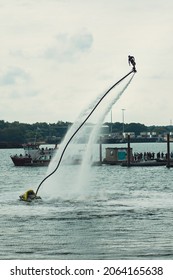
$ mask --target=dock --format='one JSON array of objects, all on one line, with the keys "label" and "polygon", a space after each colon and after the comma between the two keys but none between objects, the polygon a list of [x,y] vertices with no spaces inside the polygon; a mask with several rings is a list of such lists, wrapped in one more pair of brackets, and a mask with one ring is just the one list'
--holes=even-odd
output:
[{"label": "dock", "polygon": [[167,136],[167,152],[165,155],[160,153],[160,152],[156,154],[156,158],[154,153],[134,153],[134,155],[132,149],[130,146],[130,135],[128,135],[128,138],[127,147],[120,147],[122,148],[114,147],[115,148],[110,147],[106,148],[106,157],[103,159],[102,164],[116,165],[120,165],[126,167],[135,167],[139,166],[140,167],[165,166],[168,168],[173,167],[173,155],[170,151],[170,142],[169,133]]}]

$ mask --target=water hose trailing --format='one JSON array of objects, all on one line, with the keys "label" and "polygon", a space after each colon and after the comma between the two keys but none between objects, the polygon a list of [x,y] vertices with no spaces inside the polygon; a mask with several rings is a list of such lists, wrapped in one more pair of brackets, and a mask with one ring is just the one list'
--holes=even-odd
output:
[{"label": "water hose trailing", "polygon": [[56,172],[59,167],[62,160],[64,154],[69,144],[74,137],[81,128],[86,122],[93,113],[98,106],[101,102],[112,89],[126,78],[131,74],[136,72],[136,70],[134,67],[130,72],[120,79],[120,80],[110,87],[100,99],[85,119],[72,135],[69,139],[64,148],[62,152],[58,162],[56,168],[42,180],[37,188],[36,192],[35,193],[37,197],[37,195],[39,190],[42,184],[51,176]]}]

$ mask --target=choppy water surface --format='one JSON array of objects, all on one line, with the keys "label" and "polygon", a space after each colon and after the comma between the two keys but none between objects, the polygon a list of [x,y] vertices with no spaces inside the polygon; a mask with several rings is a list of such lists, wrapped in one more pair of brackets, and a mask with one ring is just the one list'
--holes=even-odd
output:
[{"label": "choppy water surface", "polygon": [[[0,150],[0,166],[1,170],[0,185],[0,259],[104,259],[173,259],[173,180],[173,170],[165,167],[133,167],[129,168],[118,166],[93,166],[90,172],[87,187],[79,189],[75,193],[71,188],[69,192],[65,189],[59,196],[59,189],[63,190],[64,186],[58,186],[56,196],[49,196],[49,190],[40,193],[43,199],[34,203],[26,203],[18,201],[18,196],[30,188],[36,189],[37,185],[44,177],[47,171],[47,167],[14,167],[9,154],[20,153],[20,150]],[[165,150],[167,144],[136,144],[136,151],[147,151],[153,149],[157,151]],[[66,166],[66,177],[75,175],[76,166]]]}]

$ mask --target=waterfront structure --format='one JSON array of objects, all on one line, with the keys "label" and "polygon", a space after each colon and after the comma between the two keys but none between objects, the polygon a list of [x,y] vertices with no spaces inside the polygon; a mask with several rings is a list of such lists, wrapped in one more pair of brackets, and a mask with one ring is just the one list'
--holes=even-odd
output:
[{"label": "waterfront structure", "polygon": [[[106,149],[106,155],[104,160],[103,158],[103,163],[107,164],[116,165],[120,165],[124,162],[128,163],[128,148],[126,147],[109,147],[107,148]],[[133,159],[132,148],[130,148],[130,160],[132,163]]]}]

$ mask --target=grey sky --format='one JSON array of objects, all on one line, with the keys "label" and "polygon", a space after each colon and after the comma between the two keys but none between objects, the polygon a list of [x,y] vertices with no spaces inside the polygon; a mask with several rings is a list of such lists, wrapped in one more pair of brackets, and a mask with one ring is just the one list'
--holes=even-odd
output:
[{"label": "grey sky", "polygon": [[[173,76],[172,72],[173,50],[172,30],[173,26],[173,4],[172,0],[81,0],[5,0],[0,0],[0,28],[1,44],[0,59],[1,63],[0,72],[0,118],[6,121],[35,122],[41,122],[74,121],[80,113],[83,108],[130,70],[126,58],[130,54],[135,55],[138,71],[129,87],[112,109],[113,122],[122,121],[122,108],[125,108],[125,122],[139,122],[148,125],[169,125],[173,121],[172,99]],[[110,115],[106,120],[110,121]]]}]

